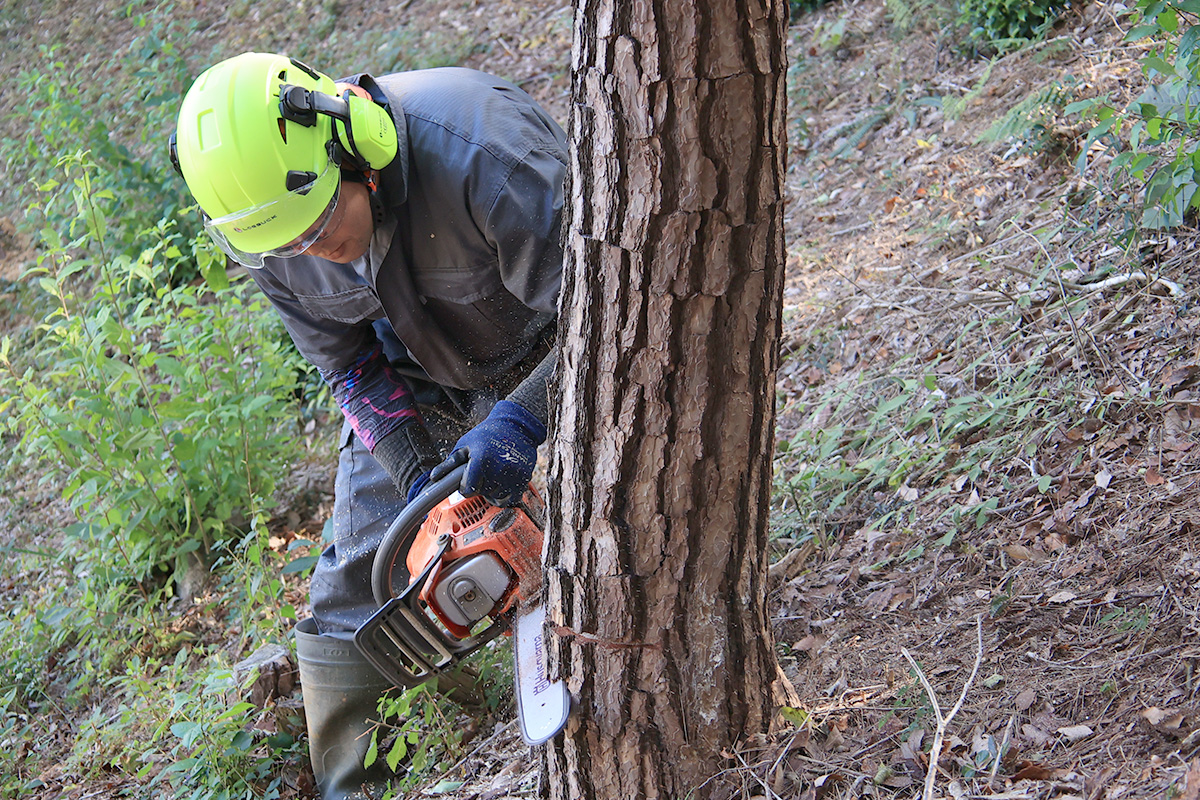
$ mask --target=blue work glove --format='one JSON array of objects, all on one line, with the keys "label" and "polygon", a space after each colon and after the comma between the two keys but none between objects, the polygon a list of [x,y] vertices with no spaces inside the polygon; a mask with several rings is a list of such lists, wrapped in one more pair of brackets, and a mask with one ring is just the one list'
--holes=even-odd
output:
[{"label": "blue work glove", "polygon": [[519,502],[528,485],[536,463],[538,446],[547,438],[544,424],[522,406],[511,401],[503,400],[496,403],[487,418],[460,438],[448,458],[432,470],[430,480],[435,482],[461,464],[468,464],[459,487],[464,495],[478,494],[495,506],[509,506]]},{"label": "blue work glove", "polygon": [[430,481],[431,472],[427,470],[419,475],[414,479],[407,492],[406,497],[406,504],[411,504],[421,493]]}]

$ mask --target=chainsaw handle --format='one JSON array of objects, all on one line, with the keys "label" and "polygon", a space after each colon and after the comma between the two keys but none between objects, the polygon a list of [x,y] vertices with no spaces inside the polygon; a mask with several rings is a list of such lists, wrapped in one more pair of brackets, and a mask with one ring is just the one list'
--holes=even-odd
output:
[{"label": "chainsaw handle", "polygon": [[465,464],[457,467],[438,480],[427,485],[422,492],[403,508],[382,538],[372,565],[372,590],[377,606],[382,607],[394,596],[392,592],[392,576],[397,558],[406,557],[416,533],[428,514],[436,505],[459,489],[466,468]]}]

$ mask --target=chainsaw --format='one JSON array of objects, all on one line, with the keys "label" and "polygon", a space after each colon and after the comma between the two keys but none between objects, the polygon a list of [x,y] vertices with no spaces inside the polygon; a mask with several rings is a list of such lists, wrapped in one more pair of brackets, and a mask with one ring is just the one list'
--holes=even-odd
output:
[{"label": "chainsaw", "polygon": [[[543,744],[564,727],[570,710],[570,695],[563,681],[548,681],[544,638],[545,611],[541,597],[544,504],[531,485],[516,507],[497,508],[478,496],[464,497],[458,489],[465,466],[461,466],[429,486],[401,512],[385,534],[372,564],[372,590],[379,609],[355,632],[356,646],[377,670],[398,687],[409,688],[454,670],[468,657],[504,633],[512,633],[519,723],[523,738],[529,745]],[[397,589],[394,574],[402,556],[411,581]]]}]

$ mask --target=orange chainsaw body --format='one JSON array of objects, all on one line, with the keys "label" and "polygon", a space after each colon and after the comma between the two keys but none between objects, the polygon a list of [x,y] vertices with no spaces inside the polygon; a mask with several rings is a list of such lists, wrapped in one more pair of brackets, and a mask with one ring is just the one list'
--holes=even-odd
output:
[{"label": "orange chainsaw body", "polygon": [[[453,636],[463,640],[471,635],[471,626],[483,616],[481,609],[491,607],[485,615],[494,619],[521,601],[538,596],[541,586],[541,558],[543,535],[537,520],[543,517],[544,503],[531,486],[517,507],[497,508],[478,496],[462,497],[458,492],[443,500],[430,511],[420,528],[407,555],[406,563],[410,576],[420,576],[448,538],[449,545],[420,592],[420,598]],[[444,606],[470,605],[471,612],[461,612]],[[449,585],[462,585],[461,596],[455,596]],[[492,588],[484,593],[478,587],[486,584]]]}]

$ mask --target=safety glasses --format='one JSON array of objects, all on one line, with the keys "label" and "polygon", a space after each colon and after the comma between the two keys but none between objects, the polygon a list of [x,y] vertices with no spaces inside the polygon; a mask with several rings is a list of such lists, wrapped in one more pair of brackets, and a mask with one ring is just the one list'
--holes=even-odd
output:
[{"label": "safety glasses", "polygon": [[282,214],[286,213],[294,196],[307,194],[325,175],[329,169],[339,169],[332,159],[321,175],[291,191],[265,203],[214,219],[204,215],[204,228],[224,253],[240,264],[250,268],[262,268],[266,257],[289,258],[302,254],[320,238],[334,217],[340,193],[340,179],[335,182],[332,197],[315,222],[298,237],[284,245],[264,252],[247,252],[232,244],[224,233],[223,228],[237,229],[237,221],[251,218],[258,219],[273,219],[272,210]]}]

